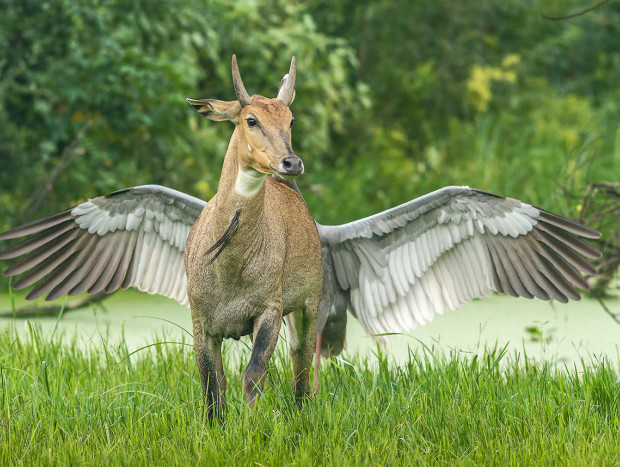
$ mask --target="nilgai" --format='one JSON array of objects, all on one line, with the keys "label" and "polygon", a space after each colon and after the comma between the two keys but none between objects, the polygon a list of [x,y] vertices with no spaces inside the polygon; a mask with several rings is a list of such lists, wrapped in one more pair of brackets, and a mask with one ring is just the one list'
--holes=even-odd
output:
[{"label": "nilgai", "polygon": [[[577,289],[589,288],[580,271],[590,276],[596,272],[586,258],[600,258],[600,253],[583,240],[600,238],[598,231],[520,201],[465,187],[446,187],[375,215],[343,225],[315,227],[300,200],[285,185],[298,189],[292,180],[275,181],[265,173],[295,174],[303,168],[290,149],[290,110],[295,67],[282,81],[280,94],[287,94],[285,99],[268,100],[259,96],[249,96],[234,72],[238,102],[190,101],[198,111],[214,119],[235,121],[237,125],[225,163],[219,193],[208,203],[166,187],[151,185],[129,188],[85,202],[64,212],[0,234],[0,240],[37,234],[0,253],[0,260],[28,254],[7,269],[5,276],[25,273],[13,286],[17,289],[35,285],[28,298],[47,296],[46,300],[84,292],[113,291],[131,286],[170,297],[183,304],[191,303],[194,318],[196,351],[203,380],[210,386],[208,404],[218,401],[224,387],[219,351],[220,333],[242,335],[269,321],[270,331],[254,343],[256,348],[271,350],[279,324],[273,309],[264,309],[260,319],[242,326],[237,313],[255,292],[264,298],[277,281],[283,280],[282,299],[305,291],[308,301],[305,313],[298,312],[288,319],[292,331],[312,329],[316,283],[322,280],[315,247],[308,247],[317,227],[322,245],[324,279],[318,327],[317,364],[319,351],[340,353],[344,343],[347,308],[370,333],[407,332],[472,299],[488,295],[493,291],[519,296],[564,302],[581,298]],[[234,255],[239,255],[240,265],[248,255],[282,258],[278,272],[265,268],[251,271],[252,283],[236,280],[245,273],[234,266]],[[308,350],[314,337],[306,335],[293,341],[294,355],[304,354],[296,370],[298,395],[306,391]],[[248,401],[252,403],[268,353],[256,353],[246,375]],[[273,225],[259,221],[269,213],[286,219],[264,237],[253,238],[250,229]],[[222,322],[205,312],[215,303],[231,315]],[[278,194],[282,204],[254,203],[257,198]],[[192,225],[197,224],[187,244],[187,275],[181,259]],[[301,304],[297,296],[292,307],[283,304],[283,313]]]},{"label": "nilgai", "polygon": [[224,162],[217,193],[202,211],[188,235],[185,250],[185,268],[187,276],[187,293],[192,315],[195,354],[207,407],[216,407],[221,414],[226,383],[222,367],[221,348],[223,338],[238,338],[253,333],[252,354],[243,377],[243,387],[248,405],[252,407],[263,386],[266,367],[276,345],[283,316],[286,320],[293,370],[293,385],[295,396],[299,402],[309,389],[309,374],[315,347],[323,279],[321,244],[314,220],[301,196],[286,185],[272,179],[269,174],[290,178],[300,175],[305,171],[302,161],[291,149],[292,114],[288,106],[293,102],[296,64],[293,56],[288,76],[282,83],[277,98],[270,99],[257,95],[249,96],[241,80],[236,61],[233,55],[233,82],[238,100],[229,102],[214,100],[187,100],[200,113],[213,121],[230,120],[235,127]]},{"label": "nilgai", "polygon": [[[146,187],[121,191],[103,199],[111,209],[102,217],[98,199],[83,203],[72,210],[2,235],[9,238],[20,232],[43,231],[23,244],[5,251],[3,259],[36,247],[33,254],[9,268],[6,275],[17,273],[38,264],[14,285],[18,288],[35,282],[47,275],[30,294],[30,299],[50,291],[48,298],[87,291],[107,290],[134,285],[149,291],[163,293],[191,306],[195,354],[209,421],[223,415],[226,384],[221,355],[222,340],[254,334],[251,356],[243,377],[243,388],[248,406],[253,407],[263,387],[266,366],[276,345],[283,317],[286,321],[293,368],[293,389],[298,402],[309,393],[309,376],[316,344],[317,324],[323,283],[322,252],[316,225],[303,199],[295,190],[267,176],[273,174],[290,179],[303,173],[304,165],[291,146],[292,114],[289,107],[294,97],[296,62],[293,56],[289,72],[275,99],[247,95],[233,55],[232,74],[237,100],[228,102],[208,99],[187,101],[202,115],[212,120],[233,122],[235,127],[225,158],[217,193],[208,204],[166,188]],[[138,193],[142,202],[136,206],[133,196]],[[184,251],[185,269],[181,265]]]}]

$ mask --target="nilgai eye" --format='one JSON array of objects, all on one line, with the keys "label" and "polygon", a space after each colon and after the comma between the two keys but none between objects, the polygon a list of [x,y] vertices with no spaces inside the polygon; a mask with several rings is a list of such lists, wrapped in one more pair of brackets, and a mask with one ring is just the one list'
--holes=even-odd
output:
[{"label": "nilgai eye", "polygon": [[256,119],[252,118],[253,117],[248,117],[246,120],[249,127],[253,127],[257,125],[257,123]]},{"label": "nilgai eye", "polygon": [[290,127],[292,128],[294,123],[295,123],[296,120],[294,119],[292,119],[290,123]]}]

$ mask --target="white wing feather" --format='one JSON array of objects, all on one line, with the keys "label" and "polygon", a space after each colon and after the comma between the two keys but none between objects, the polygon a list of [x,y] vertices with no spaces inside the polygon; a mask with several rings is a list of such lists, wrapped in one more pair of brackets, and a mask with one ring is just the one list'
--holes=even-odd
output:
[{"label": "white wing feather", "polygon": [[111,292],[119,288],[134,287],[152,294],[160,294],[174,299],[183,305],[188,305],[183,252],[189,232],[206,203],[183,193],[156,185],[146,185],[127,189],[81,203],[68,211],[1,233],[0,240],[36,234],[0,253],[0,260],[26,255],[5,271],[8,276],[25,273],[15,284],[14,289],[36,285],[27,298],[36,298],[47,294],[46,300],[52,300],[66,293],[73,295],[86,291],[91,293],[103,290]]}]

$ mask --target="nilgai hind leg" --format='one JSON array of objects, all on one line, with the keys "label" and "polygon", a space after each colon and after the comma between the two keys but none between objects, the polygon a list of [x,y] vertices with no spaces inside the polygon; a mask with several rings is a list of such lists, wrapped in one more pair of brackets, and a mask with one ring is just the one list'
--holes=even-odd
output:
[{"label": "nilgai hind leg", "polygon": [[293,378],[291,385],[297,402],[299,406],[310,394],[309,376],[315,351],[317,330],[317,318],[320,306],[320,302],[309,299],[306,306],[291,313],[285,317],[288,331],[288,336],[293,367]]}]

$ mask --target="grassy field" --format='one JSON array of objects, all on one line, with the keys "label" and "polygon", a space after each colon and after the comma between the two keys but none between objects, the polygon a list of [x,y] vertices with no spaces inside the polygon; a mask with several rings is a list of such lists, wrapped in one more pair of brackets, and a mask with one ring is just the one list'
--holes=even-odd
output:
[{"label": "grassy field", "polygon": [[241,390],[242,366],[228,367],[227,419],[224,426],[205,427],[200,416],[200,389],[189,335],[185,342],[166,343],[166,338],[131,355],[122,341],[101,335],[101,344],[85,351],[74,341],[61,343],[58,331],[45,336],[33,325],[27,337],[19,338],[13,326],[0,330],[0,465],[107,464],[299,465],[394,464],[405,462],[423,464],[513,464],[616,465],[620,463],[620,388],[617,371],[605,360],[586,371],[557,371],[532,363],[522,356],[509,356],[501,349],[489,349],[478,357],[456,353],[442,357],[412,353],[406,366],[391,365],[381,354],[376,365],[357,357],[323,362],[319,395],[298,411],[289,388],[291,372],[287,353],[279,350],[273,359],[264,395],[255,414],[246,413]]}]

